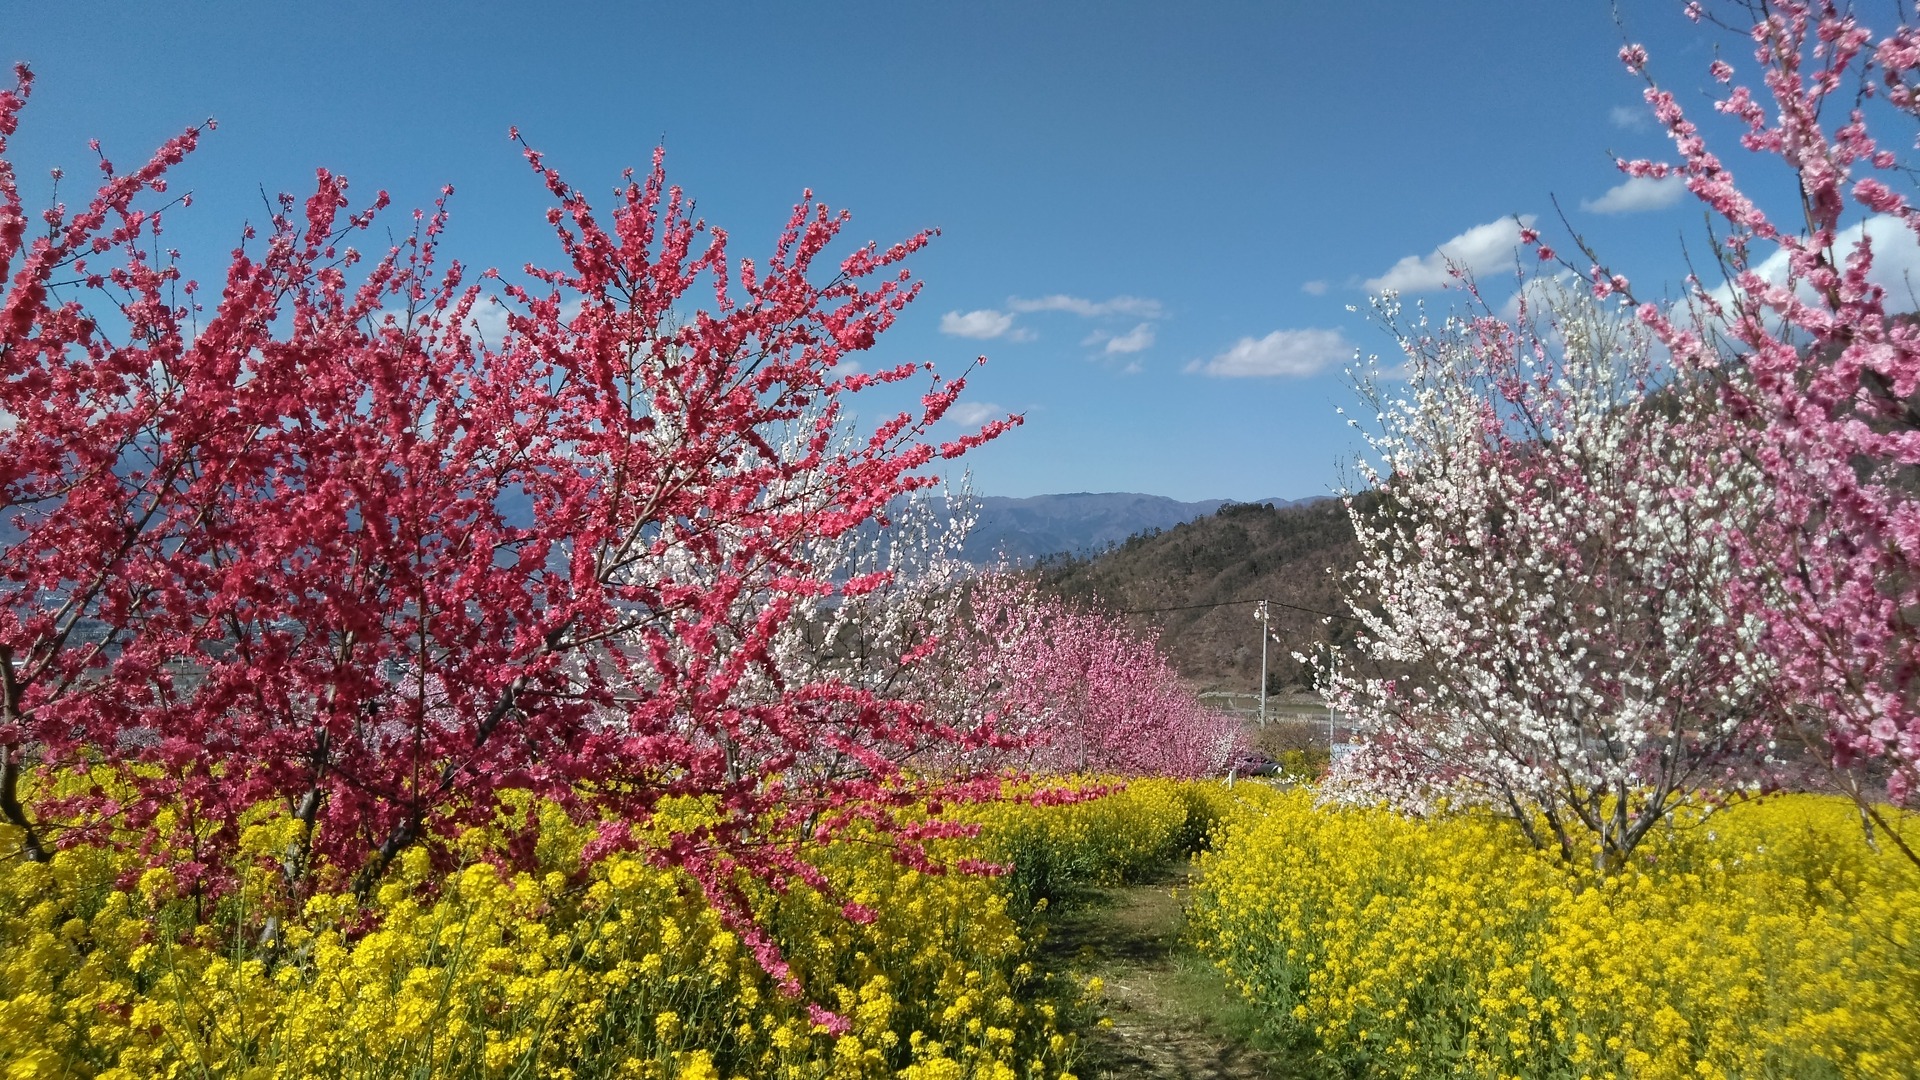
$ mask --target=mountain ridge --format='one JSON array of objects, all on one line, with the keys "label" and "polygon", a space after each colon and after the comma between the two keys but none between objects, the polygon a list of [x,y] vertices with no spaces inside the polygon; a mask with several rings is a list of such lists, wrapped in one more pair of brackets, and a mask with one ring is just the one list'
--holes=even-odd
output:
[{"label": "mountain ridge", "polygon": [[1270,505],[1280,507],[1309,504],[1322,497],[1293,500],[1276,498],[1247,503],[1225,499],[1185,501],[1137,492],[1067,492],[1024,497],[974,496],[979,509],[977,520],[961,547],[961,557],[980,566],[1003,562],[1021,565],[1058,555],[1088,555],[1119,545],[1135,535],[1164,530],[1214,514],[1228,505]]}]

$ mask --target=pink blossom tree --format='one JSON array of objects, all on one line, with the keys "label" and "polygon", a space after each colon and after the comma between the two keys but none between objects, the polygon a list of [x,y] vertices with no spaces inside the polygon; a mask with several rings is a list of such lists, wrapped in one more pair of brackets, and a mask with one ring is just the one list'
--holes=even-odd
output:
[{"label": "pink blossom tree", "polygon": [[1705,789],[1721,788],[1770,734],[1772,669],[1758,645],[1764,623],[1734,606],[1741,571],[1730,550],[1731,533],[1765,513],[1757,474],[1715,430],[1710,389],[1678,381],[1656,387],[1650,336],[1593,300],[1536,282],[1512,321],[1487,311],[1405,326],[1391,297],[1379,309],[1403,347],[1404,367],[1388,372],[1376,358],[1358,385],[1379,425],[1366,435],[1378,462],[1360,464],[1380,499],[1371,509],[1349,501],[1362,556],[1349,578],[1363,657],[1394,676],[1367,674],[1351,657],[1331,670],[1330,701],[1354,719],[1364,748],[1335,767],[1328,794],[1424,807],[1439,798],[1489,804],[1510,813],[1536,842],[1605,866],[1618,866],[1657,822]]},{"label": "pink blossom tree", "polygon": [[[918,409],[857,430],[843,411],[851,394],[915,377],[917,364],[852,375],[835,365],[870,346],[918,291],[900,265],[929,235],[822,261],[847,219],[806,197],[765,259],[734,258],[725,232],[696,221],[660,166],[625,183],[604,219],[532,149],[525,156],[550,194],[562,262],[513,284],[441,259],[446,200],[397,245],[370,259],[357,250],[386,196],[351,212],[345,180],[323,171],[304,205],[288,196],[234,254],[219,299],[205,303],[160,249],[162,210],[142,207],[200,136],[189,131],[125,176],[102,160],[103,185],[80,213],[52,207],[32,240],[11,163],[0,149],[0,511],[0,814],[22,831],[28,857],[45,857],[52,823],[150,828],[175,820],[184,878],[212,890],[244,812],[281,801],[305,829],[286,861],[289,883],[302,886],[316,860],[370,886],[400,851],[502,814],[501,793],[525,790],[610,821],[601,847],[622,845],[665,797],[705,795],[720,812],[658,853],[693,874],[778,973],[785,971],[744,915],[750,880],[823,882],[796,845],[802,821],[816,838],[865,815],[913,861],[938,827],[895,826],[886,808],[973,791],[965,777],[928,778],[900,766],[925,745],[977,738],[872,685],[783,664],[776,645],[807,606],[884,586],[885,569],[845,579],[821,553],[933,479],[925,469],[1001,434],[1017,417],[943,443],[930,436],[965,384],[933,377]],[[133,799],[97,789],[35,811],[19,798],[21,772],[101,761],[142,765],[120,773]],[[0,95],[0,138],[12,135],[32,80],[23,67],[15,90]],[[492,302],[506,306],[505,331],[485,341],[475,315]]]},{"label": "pink blossom tree", "polygon": [[974,582],[968,597],[970,618],[929,671],[934,685],[922,684],[941,714],[963,729],[991,723],[1000,735],[1008,764],[1047,773],[1092,771],[1141,776],[1197,777],[1223,774],[1244,749],[1240,723],[1230,715],[1202,707],[1155,645],[1114,616],[1046,595],[1025,578],[1000,573]]},{"label": "pink blossom tree", "polygon": [[[1733,373],[1723,385],[1725,430],[1766,480],[1772,510],[1739,534],[1741,557],[1779,593],[1748,592],[1745,607],[1767,623],[1766,642],[1784,685],[1798,702],[1796,725],[1831,761],[1866,813],[1879,816],[1882,796],[1897,807],[1913,807],[1920,773],[1920,489],[1920,324],[1911,313],[1911,285],[1897,270],[1920,234],[1908,167],[1898,147],[1874,134],[1892,122],[1907,131],[1920,106],[1920,30],[1907,23],[1877,33],[1832,0],[1729,4],[1730,26],[1750,43],[1755,84],[1741,83],[1735,65],[1716,58],[1708,73],[1726,88],[1713,107],[1736,124],[1741,147],[1778,165],[1800,196],[1779,214],[1751,196],[1675,96],[1650,77],[1646,50],[1631,44],[1620,53],[1629,69],[1647,78],[1646,100],[1674,142],[1676,161],[1620,161],[1629,176],[1679,180],[1713,214],[1724,284],[1694,282],[1686,306],[1640,303],[1639,316],[1680,363],[1701,371]],[[1595,292],[1631,295],[1629,283],[1592,260]],[[1697,22],[1710,14],[1697,2],[1686,9]]]},{"label": "pink blossom tree", "polygon": [[[145,736],[133,718],[155,704],[154,686],[173,677],[164,650],[128,654],[136,626],[167,639],[190,633],[178,569],[190,565],[210,541],[209,512],[221,493],[221,459],[234,450],[232,417],[254,393],[208,351],[188,349],[178,301],[193,294],[170,257],[157,258],[164,216],[187,199],[143,210],[135,205],[145,194],[166,192],[165,172],[195,147],[202,131],[194,128],[169,141],[139,171],[120,175],[102,158],[104,181],[87,208],[71,216],[59,205],[42,213],[40,234],[29,240],[30,219],[6,150],[31,87],[31,73],[21,66],[14,89],[0,91],[0,278],[8,279],[0,323],[0,591],[0,813],[21,831],[25,855],[45,860],[51,840],[22,804],[19,784],[50,738],[65,745],[80,727],[112,727]],[[258,294],[240,293],[227,303],[233,322],[263,319]],[[72,289],[100,299],[100,312],[59,294]]]}]

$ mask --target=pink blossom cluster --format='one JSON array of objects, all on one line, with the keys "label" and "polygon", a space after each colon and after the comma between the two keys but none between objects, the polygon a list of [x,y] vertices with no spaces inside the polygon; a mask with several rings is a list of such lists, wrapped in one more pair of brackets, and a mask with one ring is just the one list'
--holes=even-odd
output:
[{"label": "pink blossom cluster", "polygon": [[[709,796],[719,816],[676,837],[659,856],[688,869],[738,923],[750,880],[824,882],[790,839],[867,821],[917,861],[931,833],[893,826],[890,807],[996,791],[994,782],[926,775],[903,764],[930,745],[974,745],[991,733],[960,729],[865,676],[794,662],[783,647],[806,614],[887,587],[886,566],[849,576],[835,551],[900,497],[934,483],[927,469],[1003,433],[1017,416],[942,443],[931,436],[965,385],[933,375],[918,408],[862,429],[846,413],[851,394],[921,375],[916,364],[851,375],[842,360],[871,347],[918,291],[902,265],[930,236],[826,255],[848,219],[805,196],[765,257],[739,257],[654,165],[624,182],[604,216],[530,148],[524,156],[552,198],[557,261],[512,280],[444,258],[448,194],[392,245],[373,226],[385,193],[355,209],[344,178],[322,171],[305,201],[283,195],[236,248],[216,295],[185,281],[165,243],[167,177],[202,136],[189,130],[129,174],[101,159],[102,182],[80,210],[51,206],[31,225],[6,148],[33,82],[25,67],[0,99],[0,791],[0,815],[23,831],[29,858],[101,824],[146,831],[190,887],[214,892],[245,812],[268,801],[288,806],[306,833],[284,858],[289,888],[302,889],[315,858],[373,883],[400,851],[473,823],[505,824],[503,792],[528,791],[605,820],[642,824],[664,798]],[[113,763],[131,798],[99,788],[30,809],[20,797],[26,770]],[[608,829],[600,848],[629,843],[626,824]]]},{"label": "pink blossom cluster", "polygon": [[1676,162],[1622,161],[1630,176],[1678,176],[1719,222],[1723,287],[1697,285],[1684,308],[1641,304],[1638,315],[1682,365],[1723,374],[1723,427],[1763,475],[1773,510],[1734,538],[1755,586],[1743,597],[1745,610],[1765,620],[1767,647],[1796,706],[1796,727],[1831,758],[1841,778],[1869,805],[1880,796],[1907,807],[1920,797],[1920,476],[1920,330],[1897,256],[1920,236],[1908,160],[1874,131],[1894,124],[1905,141],[1920,107],[1920,33],[1910,20],[1883,32],[1868,29],[1848,6],[1827,0],[1772,0],[1741,7],[1760,85],[1736,84],[1731,66],[1716,60],[1711,75],[1728,86],[1713,106],[1737,125],[1742,148],[1779,166],[1800,192],[1787,216],[1776,216],[1747,195],[1674,95],[1649,81],[1645,97],[1675,144]]},{"label": "pink blossom cluster", "polygon": [[963,729],[991,723],[1002,736],[1001,761],[1021,769],[1045,773],[1096,772],[1138,776],[1198,777],[1223,774],[1244,752],[1242,727],[1236,717],[1203,707],[1153,643],[1115,616],[1043,593],[1025,578],[1001,573],[974,581],[968,595],[969,620],[953,634],[937,668],[942,685],[929,688],[937,710]]}]

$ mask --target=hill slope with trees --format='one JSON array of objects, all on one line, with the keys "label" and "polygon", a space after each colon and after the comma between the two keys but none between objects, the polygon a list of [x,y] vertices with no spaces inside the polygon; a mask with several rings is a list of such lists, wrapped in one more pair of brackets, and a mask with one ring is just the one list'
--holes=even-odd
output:
[{"label": "hill slope with trees", "polygon": [[[1141,533],[1161,531],[1212,514],[1228,503],[1222,499],[1183,503],[1166,497],[1122,492],[1094,493],[1081,492],[1018,498],[991,496],[976,497],[978,518],[965,540],[961,556],[979,567],[1005,561],[1021,564],[1056,555],[1089,556]],[[1293,505],[1289,499],[1259,500],[1277,506]]]},{"label": "hill slope with trees", "polygon": [[1211,515],[1167,529],[1142,533],[1091,557],[1058,557],[1044,561],[1036,570],[1045,589],[1072,599],[1090,599],[1131,615],[1138,625],[1158,628],[1160,646],[1181,674],[1198,689],[1253,693],[1259,685],[1260,639],[1254,616],[1256,601],[1269,600],[1275,639],[1268,653],[1269,693],[1304,690],[1313,682],[1310,668],[1292,657],[1349,641],[1354,626],[1348,619],[1324,616],[1345,611],[1340,598],[1340,574],[1357,559],[1353,528],[1341,501],[1329,499],[1281,507],[1265,503],[1227,504]]}]

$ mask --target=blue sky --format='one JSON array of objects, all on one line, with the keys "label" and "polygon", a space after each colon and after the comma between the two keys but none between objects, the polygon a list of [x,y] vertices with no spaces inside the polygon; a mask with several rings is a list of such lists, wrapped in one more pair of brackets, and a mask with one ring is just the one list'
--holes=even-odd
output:
[{"label": "blue sky", "polygon": [[[507,5],[6,3],[3,59],[30,61],[40,78],[13,150],[35,198],[50,165],[88,176],[90,136],[129,166],[169,134],[211,115],[221,126],[176,174],[196,203],[170,230],[195,276],[214,280],[245,219],[261,217],[260,189],[307,191],[315,165],[346,173],[361,196],[385,187],[401,207],[427,204],[443,182],[457,186],[449,250],[471,264],[511,267],[553,256],[542,192],[505,135],[511,124],[584,191],[604,191],[664,141],[668,172],[744,255],[765,251],[804,187],[854,214],[848,237],[889,242],[931,225],[943,234],[913,265],[925,292],[865,363],[931,360],[950,371],[986,355],[968,390],[973,413],[1021,411],[1028,423],[970,458],[981,494],[1130,490],[1188,499],[1298,497],[1329,492],[1357,445],[1334,408],[1351,400],[1342,372],[1354,349],[1388,351],[1392,341],[1348,308],[1386,284],[1445,307],[1435,251],[1443,245],[1497,283],[1512,265],[1511,216],[1534,214],[1551,240],[1564,237],[1554,206],[1642,284],[1678,280],[1681,234],[1699,229],[1700,211],[1671,192],[1615,189],[1614,156],[1662,156],[1665,143],[1616,57],[1623,33],[1600,0],[1367,3],[912,3]],[[1626,0],[1621,17],[1685,105],[1703,106],[1712,39],[1665,0]]]}]

